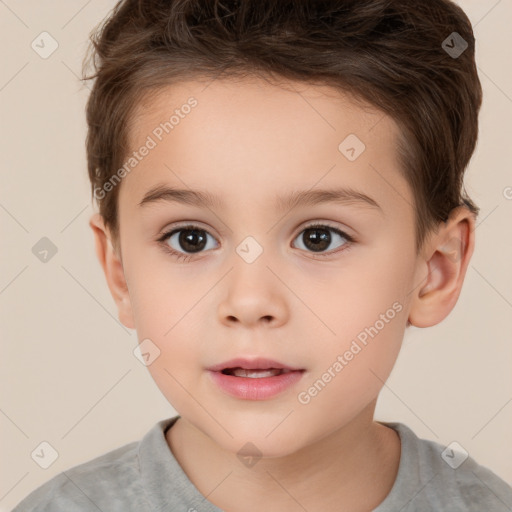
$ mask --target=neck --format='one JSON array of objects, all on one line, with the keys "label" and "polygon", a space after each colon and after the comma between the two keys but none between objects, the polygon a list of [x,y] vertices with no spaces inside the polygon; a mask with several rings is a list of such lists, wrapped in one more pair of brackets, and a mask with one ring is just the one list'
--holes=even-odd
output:
[{"label": "neck", "polygon": [[370,511],[379,505],[390,491],[396,478],[400,456],[400,439],[395,431],[373,421],[375,400],[353,421],[316,442],[284,457],[261,457],[254,466],[244,466],[235,454],[225,450],[181,416],[167,432],[166,436],[169,447],[189,479],[208,500],[223,510],[251,512],[258,510],[318,510],[320,503],[328,510]]}]

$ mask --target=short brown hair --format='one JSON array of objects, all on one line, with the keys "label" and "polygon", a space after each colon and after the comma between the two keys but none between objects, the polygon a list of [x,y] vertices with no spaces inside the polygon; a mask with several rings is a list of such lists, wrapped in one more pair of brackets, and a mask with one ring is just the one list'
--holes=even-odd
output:
[{"label": "short brown hair", "polygon": [[[97,199],[100,212],[116,244],[119,236],[117,200],[120,186],[115,187],[101,198],[96,194],[122,165],[128,151],[128,133],[132,115],[142,97],[181,80],[258,75],[332,86],[388,114],[399,126],[401,136],[397,146],[402,174],[412,189],[416,218],[416,251],[420,250],[427,234],[446,221],[453,208],[464,205],[478,216],[479,209],[466,194],[463,183],[464,172],[475,148],[478,135],[478,114],[482,101],[482,90],[475,63],[475,41],[470,21],[461,8],[448,0],[201,0],[120,0],[109,16],[92,31],[83,69],[83,80],[95,79],[86,109],[88,129],[86,148],[92,195]],[[450,55],[445,46],[454,47],[454,38],[467,48],[459,55]],[[86,65],[92,59],[94,74],[85,76]]]}]

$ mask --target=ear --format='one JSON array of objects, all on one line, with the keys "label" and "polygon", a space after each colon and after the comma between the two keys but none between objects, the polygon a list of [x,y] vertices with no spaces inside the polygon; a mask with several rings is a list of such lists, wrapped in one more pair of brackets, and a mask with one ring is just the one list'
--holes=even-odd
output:
[{"label": "ear", "polygon": [[416,281],[422,284],[414,289],[408,321],[416,327],[429,327],[440,323],[453,309],[459,297],[469,262],[474,250],[475,238],[475,216],[467,207],[461,206],[452,211],[447,221],[441,224],[439,230],[427,243],[420,259],[416,276]]},{"label": "ear", "polygon": [[94,213],[90,219],[89,224],[94,233],[96,250],[97,257],[103,269],[110,291],[118,309],[119,320],[128,328],[135,329],[135,325],[133,317],[130,298],[126,281],[119,247],[115,250],[112,244],[109,230],[105,225],[103,219],[99,213]]}]

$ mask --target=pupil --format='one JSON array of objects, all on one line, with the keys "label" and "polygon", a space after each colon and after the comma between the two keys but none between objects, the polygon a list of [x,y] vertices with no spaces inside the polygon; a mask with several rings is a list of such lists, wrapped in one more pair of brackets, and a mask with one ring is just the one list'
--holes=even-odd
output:
[{"label": "pupil", "polygon": [[[331,236],[329,231],[324,229],[318,228],[311,228],[304,231],[303,240],[306,246],[310,249],[318,252],[324,250],[330,246]],[[312,243],[312,246],[309,244]]]},{"label": "pupil", "polygon": [[198,230],[189,229],[180,231],[179,242],[183,249],[189,252],[197,252],[202,250],[206,244],[206,236],[204,236],[203,232]]}]

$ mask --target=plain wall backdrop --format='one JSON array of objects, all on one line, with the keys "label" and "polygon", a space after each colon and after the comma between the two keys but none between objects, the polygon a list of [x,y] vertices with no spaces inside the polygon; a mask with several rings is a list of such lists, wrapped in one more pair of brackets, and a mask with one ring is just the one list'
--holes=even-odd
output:
[{"label": "plain wall backdrop", "polygon": [[[0,71],[1,165],[0,216],[2,241],[0,286],[1,338],[0,428],[1,438],[0,511],[8,511],[26,495],[58,473],[143,436],[158,420],[177,414],[155,385],[147,369],[133,356],[137,333],[122,326],[95,253],[93,235],[87,223],[93,211],[85,161],[86,126],[84,108],[90,89],[79,81],[89,33],[115,6],[114,0],[65,1],[1,0],[0,5],[2,64]],[[466,190],[482,209],[475,232],[476,245],[459,301],[450,315],[439,325],[427,329],[409,328],[397,364],[380,395],[375,418],[384,421],[402,421],[420,436],[446,445],[456,440],[471,456],[512,485],[512,459],[510,436],[512,429],[512,174],[510,170],[512,139],[511,0],[462,0],[458,2],[472,20],[477,42],[477,62],[484,93],[478,146],[466,174]],[[49,442],[59,454],[57,460],[44,470],[30,456],[42,442]],[[49,239],[57,253],[48,252],[48,262],[42,262],[35,253]],[[51,40],[40,33],[47,31],[59,46],[46,60],[39,53],[51,50]],[[45,37],[45,47],[31,47]]]}]

